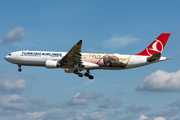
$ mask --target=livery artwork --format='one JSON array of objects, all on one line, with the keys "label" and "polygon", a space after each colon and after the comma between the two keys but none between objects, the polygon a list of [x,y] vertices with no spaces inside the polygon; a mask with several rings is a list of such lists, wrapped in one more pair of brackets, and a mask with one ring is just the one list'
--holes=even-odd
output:
[{"label": "livery artwork", "polygon": [[82,53],[82,57],[83,61],[87,62],[91,62],[97,64],[101,67],[126,67],[127,64],[129,60],[131,55],[127,55],[113,54],[94,54]]}]

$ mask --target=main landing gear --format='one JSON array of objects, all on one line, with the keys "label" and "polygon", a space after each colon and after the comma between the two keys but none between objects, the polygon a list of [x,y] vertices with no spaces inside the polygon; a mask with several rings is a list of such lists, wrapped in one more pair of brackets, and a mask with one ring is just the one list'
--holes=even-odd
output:
[{"label": "main landing gear", "polygon": [[[84,76],[90,78],[88,79],[92,79],[95,78],[91,75],[90,74],[90,73],[88,69],[86,73],[84,73]],[[76,69],[75,71],[74,69],[74,74],[78,74],[79,77],[83,77],[83,74],[81,73]]]},{"label": "main landing gear", "polygon": [[22,71],[21,66],[22,65],[18,65],[19,69],[18,70],[20,73]]},{"label": "main landing gear", "polygon": [[79,77],[83,77],[83,74],[81,73],[76,69],[75,71],[74,69],[74,74],[78,74]]},{"label": "main landing gear", "polygon": [[90,73],[88,69],[86,73],[84,73],[84,76],[88,77],[89,79],[93,79],[94,78]]}]

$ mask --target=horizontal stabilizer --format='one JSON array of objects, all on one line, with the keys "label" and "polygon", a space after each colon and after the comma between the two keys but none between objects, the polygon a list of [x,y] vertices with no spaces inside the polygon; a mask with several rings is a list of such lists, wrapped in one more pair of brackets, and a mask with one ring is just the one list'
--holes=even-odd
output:
[{"label": "horizontal stabilizer", "polygon": [[148,62],[152,62],[158,59],[160,59],[161,55],[161,53],[155,53],[155,54],[148,58],[147,60]]}]

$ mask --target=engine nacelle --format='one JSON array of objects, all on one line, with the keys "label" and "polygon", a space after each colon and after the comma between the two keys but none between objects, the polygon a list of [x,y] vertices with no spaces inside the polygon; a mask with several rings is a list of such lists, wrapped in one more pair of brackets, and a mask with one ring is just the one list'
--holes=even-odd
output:
[{"label": "engine nacelle", "polygon": [[89,68],[90,69],[95,68],[99,68],[99,65],[94,63],[88,62],[84,62],[81,64],[85,67],[83,68]]},{"label": "engine nacelle", "polygon": [[45,64],[46,68],[51,69],[58,68],[58,61],[48,60],[47,60]]},{"label": "engine nacelle", "polygon": [[74,73],[74,70],[76,69],[64,69],[66,73]]}]

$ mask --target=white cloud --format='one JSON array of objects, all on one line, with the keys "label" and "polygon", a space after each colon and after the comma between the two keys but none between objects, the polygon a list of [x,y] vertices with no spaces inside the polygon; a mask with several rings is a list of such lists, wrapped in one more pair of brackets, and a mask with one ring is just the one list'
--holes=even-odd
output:
[{"label": "white cloud", "polygon": [[149,119],[149,118],[143,115],[142,114],[138,120],[144,120]]},{"label": "white cloud", "polygon": [[54,106],[49,103],[44,102],[45,98],[44,96],[38,96],[37,98],[36,98],[28,101],[33,104],[36,109],[39,110],[46,108],[51,108]]},{"label": "white cloud", "polygon": [[101,111],[97,111],[91,112],[87,114],[88,113],[81,113],[73,112],[63,109],[55,109],[49,112],[31,112],[33,113],[29,112],[24,114],[19,114],[12,118],[8,119],[9,120],[111,120],[109,119],[114,118],[114,114],[109,112]]},{"label": "white cloud", "polygon": [[10,120],[41,120],[41,116],[47,112],[32,112],[32,113],[18,114],[14,117],[9,119]]},{"label": "white cloud", "polygon": [[33,103],[36,104],[40,103],[45,99],[44,96],[38,96],[38,97],[30,101]]},{"label": "white cloud", "polygon": [[166,118],[162,117],[158,117],[154,118],[154,120],[166,120]]},{"label": "white cloud", "polygon": [[25,98],[21,96],[15,95],[11,95],[9,96],[5,96],[1,98],[0,99],[0,112],[1,116],[3,114],[14,114],[19,113],[30,110],[33,108],[32,104]]},{"label": "white cloud", "polygon": [[77,93],[72,99],[65,103],[66,106],[70,107],[81,108],[85,108],[88,104],[94,100],[95,100],[101,96],[101,94],[100,93],[89,90],[84,90],[84,91]]},{"label": "white cloud", "polygon": [[111,48],[116,49],[127,45],[131,43],[140,40],[135,38],[134,38],[128,35],[123,37],[120,37],[116,35],[114,36],[113,37],[109,39],[104,41],[102,45],[106,48]]},{"label": "white cloud", "polygon": [[135,113],[144,112],[150,110],[150,108],[145,105],[134,105],[126,108],[127,110],[132,112]]},{"label": "white cloud", "polygon": [[121,101],[117,99],[109,98],[105,100],[100,103],[99,108],[116,108],[121,107]]},{"label": "white cloud", "polygon": [[156,117],[162,116],[160,117],[164,116],[162,117],[167,116],[173,116],[178,113],[178,110],[176,109],[168,109],[160,111],[159,111],[156,113],[151,114],[148,116]]},{"label": "white cloud", "polygon": [[161,70],[157,70],[157,71],[153,73],[148,76],[143,80],[141,82],[136,89],[136,90],[141,91],[152,91],[157,92],[155,91],[160,92],[180,92],[180,70],[176,72],[173,72],[169,73],[165,71]]},{"label": "white cloud", "polygon": [[17,75],[12,72],[5,72],[1,70],[0,71],[0,93],[5,94],[15,94],[20,93],[29,87],[26,85],[26,81],[23,79],[18,78]]},{"label": "white cloud", "polygon": [[74,116],[74,113],[72,112],[66,111],[68,110],[60,109],[53,109],[55,110],[50,111],[52,112],[46,113],[42,116],[41,116],[43,120],[60,120],[58,119],[67,120],[73,120]]},{"label": "white cloud", "polygon": [[27,112],[31,111],[29,112],[40,110],[44,108],[50,108],[51,106],[51,105],[44,102],[44,99],[40,99],[41,97],[41,96],[36,98],[32,100],[29,100],[21,96],[14,94],[16,95],[12,95],[1,97],[0,100],[0,115],[11,115],[23,113]]},{"label": "white cloud", "polygon": [[4,80],[0,80],[0,93],[6,94],[11,93],[20,93],[24,90],[27,89],[26,81],[22,79],[16,80],[15,82],[5,79]]},{"label": "white cloud", "polygon": [[3,42],[1,43],[13,43],[17,41],[20,41],[26,36],[24,32],[26,30],[22,27],[24,26],[20,26],[18,27],[14,27],[16,28],[10,31],[4,36],[3,37]]},{"label": "white cloud", "polygon": [[112,113],[107,112],[103,111],[96,111],[94,112],[93,112],[89,114],[85,117],[86,119],[84,120],[111,120],[109,119],[113,117]]}]

